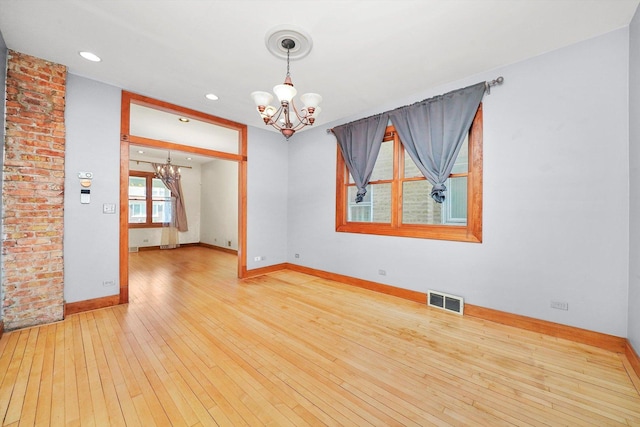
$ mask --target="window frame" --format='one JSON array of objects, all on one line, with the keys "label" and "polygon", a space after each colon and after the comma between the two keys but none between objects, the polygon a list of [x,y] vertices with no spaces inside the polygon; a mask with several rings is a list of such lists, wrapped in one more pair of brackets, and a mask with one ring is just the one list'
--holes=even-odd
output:
[{"label": "window frame", "polygon": [[[482,104],[480,103],[469,132],[469,154],[467,180],[467,225],[459,225],[402,224],[402,186],[404,182],[418,179],[404,177],[404,149],[393,126],[387,126],[383,141],[393,141],[394,147],[394,154],[393,158],[394,172],[392,181],[384,180],[373,182],[377,184],[391,182],[392,186],[391,203],[391,223],[347,222],[348,209],[347,204],[348,187],[353,185],[349,180],[349,173],[339,148],[337,148],[336,191],[336,232],[343,232],[394,236],[482,243],[483,188],[482,184],[483,176],[483,132],[482,128],[483,122]],[[465,174],[451,174],[450,177],[463,176]]]},{"label": "window frame", "polygon": [[[137,171],[129,171],[129,177],[136,177],[145,178],[146,190],[145,194],[146,218],[146,222],[142,223],[130,223],[128,218],[127,220],[129,228],[159,228],[170,224],[163,222],[153,222],[153,179],[156,179],[155,173],[151,172]],[[129,196],[128,201],[132,200]]]}]

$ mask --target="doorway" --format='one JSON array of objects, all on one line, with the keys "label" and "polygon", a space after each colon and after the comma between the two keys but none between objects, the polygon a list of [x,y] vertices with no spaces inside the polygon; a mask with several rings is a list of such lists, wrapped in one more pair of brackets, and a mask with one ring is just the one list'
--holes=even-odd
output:
[{"label": "doorway", "polygon": [[[232,246],[237,246],[237,277],[241,278],[246,275],[246,215],[247,131],[246,126],[197,111],[123,91],[121,114],[120,221],[120,303],[127,303],[129,299],[129,250],[130,246],[129,225],[129,179],[133,158],[131,148],[136,147],[157,153],[179,153],[199,159],[206,158],[226,163],[236,163],[237,183],[237,243]],[[221,234],[219,243],[213,236],[213,244],[227,245],[229,240]],[[205,239],[211,239],[210,234]]]}]

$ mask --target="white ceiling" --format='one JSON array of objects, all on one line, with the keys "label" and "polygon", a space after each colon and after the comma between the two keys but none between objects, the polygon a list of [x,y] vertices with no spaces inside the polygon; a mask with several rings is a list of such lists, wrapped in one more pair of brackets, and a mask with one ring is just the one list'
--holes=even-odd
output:
[{"label": "white ceiling", "polygon": [[[69,72],[118,86],[124,89],[253,126],[264,126],[256,113],[249,95],[254,90],[269,90],[284,79],[286,63],[267,52],[264,39],[269,29],[286,24],[301,28],[312,37],[313,47],[309,55],[291,63],[292,79],[299,93],[316,92],[324,97],[319,124],[354,115],[396,99],[404,99],[435,86],[527,58],[628,25],[640,0],[288,0],[108,0],[0,0],[0,28],[8,48],[69,66]],[[77,54],[82,50],[92,51],[103,59],[100,63],[89,63]],[[216,93],[220,99],[214,102],[204,99],[204,93]]]}]

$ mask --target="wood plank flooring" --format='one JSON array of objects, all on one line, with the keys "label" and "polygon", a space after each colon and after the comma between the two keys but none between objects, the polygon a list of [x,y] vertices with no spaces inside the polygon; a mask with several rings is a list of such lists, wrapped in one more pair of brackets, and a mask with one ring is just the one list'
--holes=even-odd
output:
[{"label": "wood plank flooring", "polygon": [[176,250],[142,252],[130,255],[130,304],[72,315],[60,323],[6,333],[0,341],[0,419],[3,425],[155,426],[320,426],[504,426],[640,426],[640,395],[619,354],[472,318],[445,313],[420,304],[286,270],[239,282],[235,277],[236,260],[233,255],[205,248],[189,247]]}]

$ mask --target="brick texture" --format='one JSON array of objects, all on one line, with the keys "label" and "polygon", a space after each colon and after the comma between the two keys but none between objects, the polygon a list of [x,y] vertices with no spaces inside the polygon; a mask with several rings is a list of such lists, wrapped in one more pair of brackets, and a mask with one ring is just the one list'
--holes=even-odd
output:
[{"label": "brick texture", "polygon": [[64,66],[9,50],[7,63],[5,156],[3,169],[2,192],[2,299],[5,329],[10,330],[59,320],[63,318],[63,211],[65,136],[65,125],[64,121],[66,70]]}]

